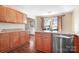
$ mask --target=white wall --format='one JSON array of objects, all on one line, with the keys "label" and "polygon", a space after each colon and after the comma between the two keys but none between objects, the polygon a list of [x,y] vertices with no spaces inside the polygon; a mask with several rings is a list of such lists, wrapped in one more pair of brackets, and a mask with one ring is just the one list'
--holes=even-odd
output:
[{"label": "white wall", "polygon": [[25,30],[25,24],[17,24],[5,23],[0,23],[0,30],[3,29],[21,29]]},{"label": "white wall", "polygon": [[72,33],[73,32],[72,29],[73,29],[72,26],[72,12],[67,12],[69,13],[65,13],[64,17],[63,15],[62,26],[62,32],[68,33]]},{"label": "white wall", "polygon": [[73,29],[74,33],[78,34],[79,36],[79,6],[78,6],[74,9],[73,14]]}]

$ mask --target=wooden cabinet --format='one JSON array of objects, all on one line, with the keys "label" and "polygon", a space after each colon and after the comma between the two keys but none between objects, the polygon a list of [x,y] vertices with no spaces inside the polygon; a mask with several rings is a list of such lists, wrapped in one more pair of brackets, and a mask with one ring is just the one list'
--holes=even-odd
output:
[{"label": "wooden cabinet", "polygon": [[17,23],[23,23],[23,14],[17,11],[16,12],[16,19]]},{"label": "wooden cabinet", "polygon": [[23,23],[26,24],[27,24],[27,15],[25,14],[23,14]]},{"label": "wooden cabinet", "polygon": [[19,32],[10,32],[4,33],[0,33],[0,52],[9,52],[9,51],[14,49],[18,47],[19,46],[23,45],[24,43],[28,43],[29,41],[29,34],[27,32],[23,31]]},{"label": "wooden cabinet", "polygon": [[22,23],[26,24],[27,22],[27,16],[24,14],[17,11],[16,12],[16,19],[17,23]]},{"label": "wooden cabinet", "polygon": [[25,42],[25,32],[20,32],[20,44],[24,44]]},{"label": "wooden cabinet", "polygon": [[51,34],[52,33],[43,33],[43,51],[46,52],[53,52],[51,51],[52,47],[51,45],[53,44],[51,43],[52,41],[51,37],[52,39]]},{"label": "wooden cabinet", "polygon": [[9,23],[26,23],[27,18],[25,14],[15,10],[4,6],[0,6],[0,22]]},{"label": "wooden cabinet", "polygon": [[6,17],[5,17],[7,21],[7,22],[16,23],[16,14],[15,10],[11,9],[12,8],[7,8],[6,11]]},{"label": "wooden cabinet", "polygon": [[41,32],[36,32],[35,36],[35,40],[36,50],[38,50],[44,52],[52,52],[52,44],[51,33]]},{"label": "wooden cabinet", "polygon": [[15,48],[20,45],[19,32],[11,32],[10,35],[10,48]]},{"label": "wooden cabinet", "polygon": [[6,13],[6,6],[5,8],[2,6],[0,6],[0,22],[6,22],[6,17],[5,19]]},{"label": "wooden cabinet", "polygon": [[41,51],[43,51],[43,44],[42,37],[42,33],[40,33],[36,32],[35,37],[35,49]]},{"label": "wooden cabinet", "polygon": [[76,35],[74,35],[74,52],[79,53],[79,37]]},{"label": "wooden cabinet", "polygon": [[9,34],[7,33],[0,33],[0,52],[5,52],[9,50]]},{"label": "wooden cabinet", "polygon": [[25,40],[28,44],[29,43],[30,37],[28,33],[26,31],[25,34]]},{"label": "wooden cabinet", "polygon": [[20,44],[23,44],[29,42],[29,35],[25,32],[20,32]]}]

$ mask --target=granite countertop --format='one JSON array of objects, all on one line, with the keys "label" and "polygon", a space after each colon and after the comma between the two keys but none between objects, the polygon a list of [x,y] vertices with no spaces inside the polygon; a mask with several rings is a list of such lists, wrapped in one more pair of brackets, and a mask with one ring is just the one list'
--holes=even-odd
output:
[{"label": "granite countertop", "polygon": [[2,29],[1,31],[0,29],[0,33],[2,33],[13,32],[25,31],[26,30],[20,29]]},{"label": "granite countertop", "polygon": [[35,31],[38,32],[46,32],[50,33],[61,34],[75,34],[73,33],[69,33],[63,32],[59,32],[47,31]]},{"label": "granite countertop", "polygon": [[64,32],[58,32],[46,31],[35,31],[38,32],[46,32],[50,33],[61,34],[68,34],[75,35],[79,36],[79,33],[73,33],[75,32],[72,33],[68,32],[70,33]]}]

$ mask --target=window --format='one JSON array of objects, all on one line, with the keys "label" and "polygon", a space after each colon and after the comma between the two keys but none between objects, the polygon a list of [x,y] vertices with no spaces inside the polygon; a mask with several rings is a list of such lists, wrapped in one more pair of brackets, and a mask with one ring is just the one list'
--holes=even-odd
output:
[{"label": "window", "polygon": [[50,23],[51,21],[49,17],[44,17],[44,30],[50,30]]},{"label": "window", "polygon": [[58,17],[56,16],[55,15],[52,19],[52,31],[57,32],[58,30]]},{"label": "window", "polygon": [[60,16],[52,16],[54,17],[49,18],[51,17],[44,17],[44,26],[43,30],[45,30],[55,32],[61,32],[61,26],[62,28],[61,23],[62,23],[61,20],[62,22],[62,17]]}]

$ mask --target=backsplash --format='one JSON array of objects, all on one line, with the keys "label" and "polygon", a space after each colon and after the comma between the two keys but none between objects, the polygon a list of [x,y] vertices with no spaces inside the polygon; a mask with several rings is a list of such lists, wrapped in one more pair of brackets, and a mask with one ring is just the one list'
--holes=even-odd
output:
[{"label": "backsplash", "polygon": [[25,30],[25,24],[17,24],[5,23],[0,23],[0,30],[5,29],[18,29]]}]

